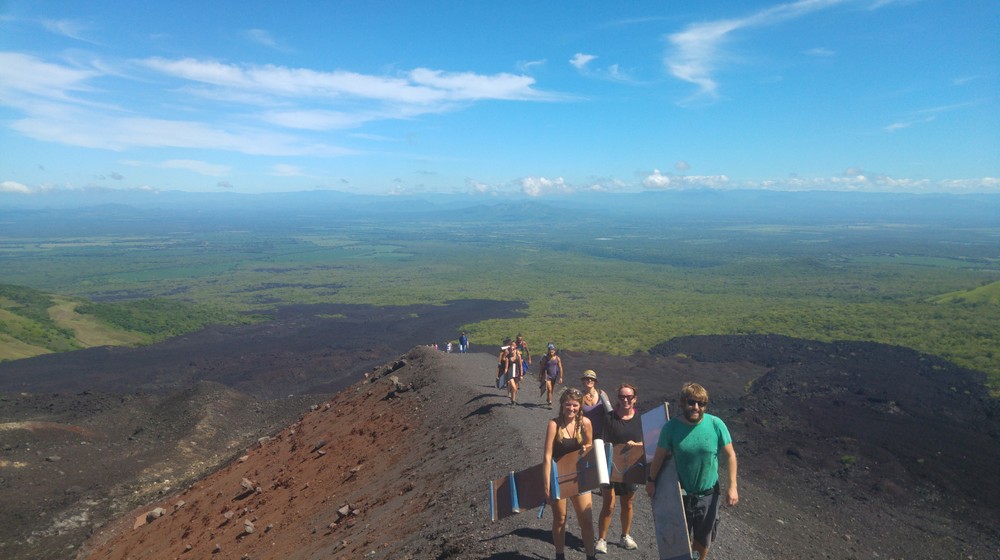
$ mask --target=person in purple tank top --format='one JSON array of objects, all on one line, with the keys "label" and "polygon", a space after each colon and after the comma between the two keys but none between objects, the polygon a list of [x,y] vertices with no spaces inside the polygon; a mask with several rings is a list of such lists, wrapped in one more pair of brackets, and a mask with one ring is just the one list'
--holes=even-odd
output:
[{"label": "person in purple tank top", "polygon": [[583,395],[582,408],[584,416],[590,420],[596,434],[603,434],[605,416],[612,410],[613,404],[606,393],[602,390],[597,389],[597,373],[593,370],[589,369],[584,371],[581,377],[583,385],[582,391]]},{"label": "person in purple tank top", "polygon": [[540,388],[541,392],[545,393],[547,398],[547,403],[551,409],[553,391],[555,384],[563,382],[563,366],[554,344],[549,342],[546,355],[541,358],[539,375],[540,379]]}]

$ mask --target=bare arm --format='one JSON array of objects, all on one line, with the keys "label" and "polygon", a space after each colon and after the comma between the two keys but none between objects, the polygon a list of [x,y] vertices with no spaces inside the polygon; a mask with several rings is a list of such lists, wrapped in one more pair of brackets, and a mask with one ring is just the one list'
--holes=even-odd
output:
[{"label": "bare arm", "polygon": [[664,463],[672,458],[672,453],[668,449],[661,447],[657,447],[653,460],[651,464],[647,479],[646,488],[647,493],[651,498],[655,492],[655,480],[659,475],[663,467]]},{"label": "bare arm", "polygon": [[561,360],[561,358],[558,358],[558,373],[559,371],[558,383],[563,383],[563,368]]},{"label": "bare arm", "polygon": [[728,468],[727,467],[729,481],[727,493],[727,502],[730,507],[737,505],[739,498],[737,482],[737,456],[731,442],[721,449],[726,456]]},{"label": "bare arm", "polygon": [[556,434],[558,428],[554,420],[549,420],[547,428],[543,458],[543,486],[546,497],[550,496],[550,490],[551,467],[554,441]]},{"label": "bare arm", "polygon": [[581,453],[585,453],[589,450],[593,443],[593,431],[592,424],[589,418],[582,416],[581,415],[583,438],[581,449]]}]

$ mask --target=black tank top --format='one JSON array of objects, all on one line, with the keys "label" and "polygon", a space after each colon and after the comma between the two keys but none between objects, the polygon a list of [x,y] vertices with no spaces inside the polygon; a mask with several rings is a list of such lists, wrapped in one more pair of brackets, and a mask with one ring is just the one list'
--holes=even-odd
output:
[{"label": "black tank top", "polygon": [[564,429],[558,426],[558,420],[557,422],[557,436],[553,443],[553,460],[557,460],[571,452],[578,451],[581,447],[581,442],[574,438],[565,438],[560,436]]}]

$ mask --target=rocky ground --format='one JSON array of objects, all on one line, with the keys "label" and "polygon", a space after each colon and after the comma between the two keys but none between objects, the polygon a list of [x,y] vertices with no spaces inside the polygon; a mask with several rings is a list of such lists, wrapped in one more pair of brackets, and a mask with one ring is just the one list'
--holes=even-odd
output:
[{"label": "rocky ground", "polygon": [[144,348],[98,348],[0,363],[0,558],[33,559],[68,558],[93,529],[143,503],[182,488],[241,453],[251,443],[286,426],[316,403],[357,380],[372,367],[417,345],[454,339],[460,326],[489,317],[512,317],[517,303],[468,300],[445,305],[376,308],[353,305],[296,306],[278,310],[271,321],[254,325],[215,327]]},{"label": "rocky ground", "polygon": [[[39,523],[57,532],[51,504],[5,517],[1,556],[17,558],[456,558],[552,558],[549,511],[540,520],[530,511],[491,524],[487,516],[487,480],[539,462],[546,420],[554,414],[528,386],[514,408],[492,384],[496,358],[491,354],[447,354],[420,347],[365,369],[369,376],[329,398],[314,399],[312,409],[261,441],[246,419],[222,420],[272,401],[254,400],[215,411],[216,424],[192,423],[218,434],[242,425],[221,469],[188,485],[175,482],[149,488],[153,481],[121,475],[121,483],[149,499],[111,523],[95,517],[81,521],[84,526],[100,525],[81,550],[70,540],[42,555],[33,552],[54,538],[34,533],[35,547],[25,545],[24,526]],[[725,510],[714,558],[755,560],[774,557],[888,559],[995,558],[1000,547],[1000,486],[994,474],[1000,459],[1000,414],[978,375],[905,349],[858,343],[825,344],[773,336],[680,338],[627,358],[564,352],[568,381],[574,384],[582,369],[595,369],[608,391],[625,379],[639,387],[640,411],[673,398],[682,381],[698,380],[712,392],[710,410],[728,422],[740,461],[741,504]],[[32,410],[33,427],[5,424],[1,490],[4,506],[41,494],[55,501],[99,501],[107,489],[68,479],[73,470],[99,460],[100,423],[47,422],[45,395],[7,395],[2,410]],[[192,412],[245,399],[217,380],[203,381],[171,401],[150,402],[149,418],[170,418],[164,424],[182,423]],[[641,548],[631,553],[612,545],[607,558],[655,558],[648,498],[639,497],[633,534]],[[77,443],[59,456],[22,451],[49,437]],[[583,558],[579,529],[571,513],[568,558]],[[118,402],[91,393],[92,418]],[[14,472],[57,472],[36,484]],[[610,535],[616,540],[620,528],[615,518]],[[117,464],[103,463],[103,468],[114,473]],[[259,416],[278,418],[262,407]]]}]

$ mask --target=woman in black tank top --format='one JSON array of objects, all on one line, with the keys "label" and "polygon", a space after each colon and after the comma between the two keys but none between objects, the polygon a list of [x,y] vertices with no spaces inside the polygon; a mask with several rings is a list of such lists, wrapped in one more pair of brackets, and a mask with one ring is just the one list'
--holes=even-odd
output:
[{"label": "woman in black tank top", "polygon": [[[568,388],[562,394],[559,401],[559,416],[549,421],[545,443],[543,462],[543,482],[546,495],[551,495],[550,481],[552,461],[570,453],[586,453],[592,445],[593,439],[592,427],[590,421],[582,415],[582,394],[578,389]],[[591,496],[588,492],[570,498],[580,524],[581,534],[588,560],[596,558],[591,501]],[[550,500],[553,516],[552,534],[557,560],[562,560],[564,556],[567,510],[566,499]]]}]

